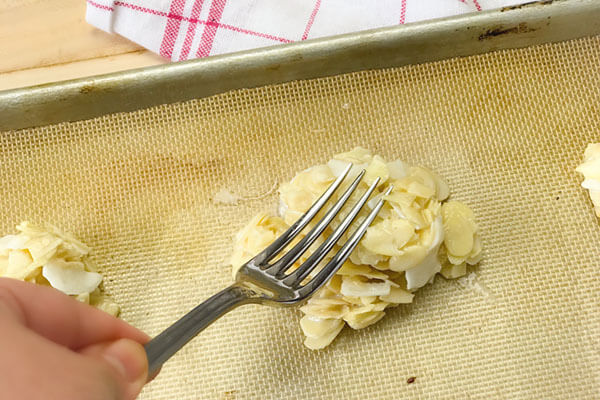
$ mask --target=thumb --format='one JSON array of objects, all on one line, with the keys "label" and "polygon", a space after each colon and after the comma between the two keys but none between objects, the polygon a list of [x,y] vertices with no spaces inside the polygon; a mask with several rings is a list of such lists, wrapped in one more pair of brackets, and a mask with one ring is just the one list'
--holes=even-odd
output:
[{"label": "thumb", "polygon": [[145,351],[142,345],[135,341],[128,339],[120,339],[113,342],[98,344],[87,347],[79,351],[80,354],[97,359],[108,366],[119,387],[121,388],[122,398],[128,400],[132,400],[136,398],[147,381],[148,369],[148,363]]}]

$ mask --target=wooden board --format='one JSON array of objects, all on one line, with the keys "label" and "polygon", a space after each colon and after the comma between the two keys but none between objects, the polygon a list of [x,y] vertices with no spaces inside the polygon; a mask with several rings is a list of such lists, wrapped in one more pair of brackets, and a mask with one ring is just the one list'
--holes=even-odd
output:
[{"label": "wooden board", "polygon": [[81,0],[0,0],[0,90],[20,87],[105,73],[165,63],[164,59],[119,36],[108,34],[89,25],[85,20],[85,2]]}]

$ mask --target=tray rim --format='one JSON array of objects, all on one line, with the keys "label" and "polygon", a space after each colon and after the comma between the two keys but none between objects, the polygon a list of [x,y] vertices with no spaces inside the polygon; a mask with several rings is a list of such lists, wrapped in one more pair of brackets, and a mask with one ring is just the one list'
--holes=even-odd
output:
[{"label": "tray rim", "polygon": [[596,0],[544,0],[489,11],[347,34],[187,61],[22,88],[0,91],[0,131],[15,130],[64,122],[89,119],[112,113],[133,111],[159,105],[207,97],[232,90],[257,87],[297,80],[311,79],[373,69],[379,69],[424,63],[506,49],[511,49],[562,41],[600,34],[600,2]]}]

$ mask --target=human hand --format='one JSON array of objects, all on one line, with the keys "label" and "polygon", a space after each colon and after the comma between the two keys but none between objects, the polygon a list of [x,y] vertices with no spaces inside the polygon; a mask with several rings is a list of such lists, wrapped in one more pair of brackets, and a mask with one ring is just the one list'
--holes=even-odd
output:
[{"label": "human hand", "polygon": [[131,400],[136,398],[148,378],[148,362],[142,345],[150,339],[147,335],[124,322],[101,311],[77,301],[53,289],[6,278],[0,278],[0,399],[47,400]]}]

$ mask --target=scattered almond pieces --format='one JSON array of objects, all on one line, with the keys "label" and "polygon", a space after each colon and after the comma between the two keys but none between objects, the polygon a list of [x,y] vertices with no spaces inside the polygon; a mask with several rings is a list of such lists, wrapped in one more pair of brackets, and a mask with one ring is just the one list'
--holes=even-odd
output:
[{"label": "scattered almond pieces", "polygon": [[94,306],[114,316],[118,315],[120,311],[119,306],[103,294],[100,288],[103,277],[97,271],[89,258],[90,248],[69,234],[62,232],[50,225],[43,227],[38,227],[27,222],[23,222],[15,228],[19,233],[15,235],[8,235],[0,238],[0,277],[6,277],[47,286],[51,286],[80,301]]},{"label": "scattered almond pieces", "polygon": [[594,206],[595,212],[597,217],[600,217],[600,143],[593,144],[589,144],[585,150],[583,163],[576,168],[576,171],[580,173],[584,176],[584,180],[581,184],[581,186],[588,190],[591,199]]}]

